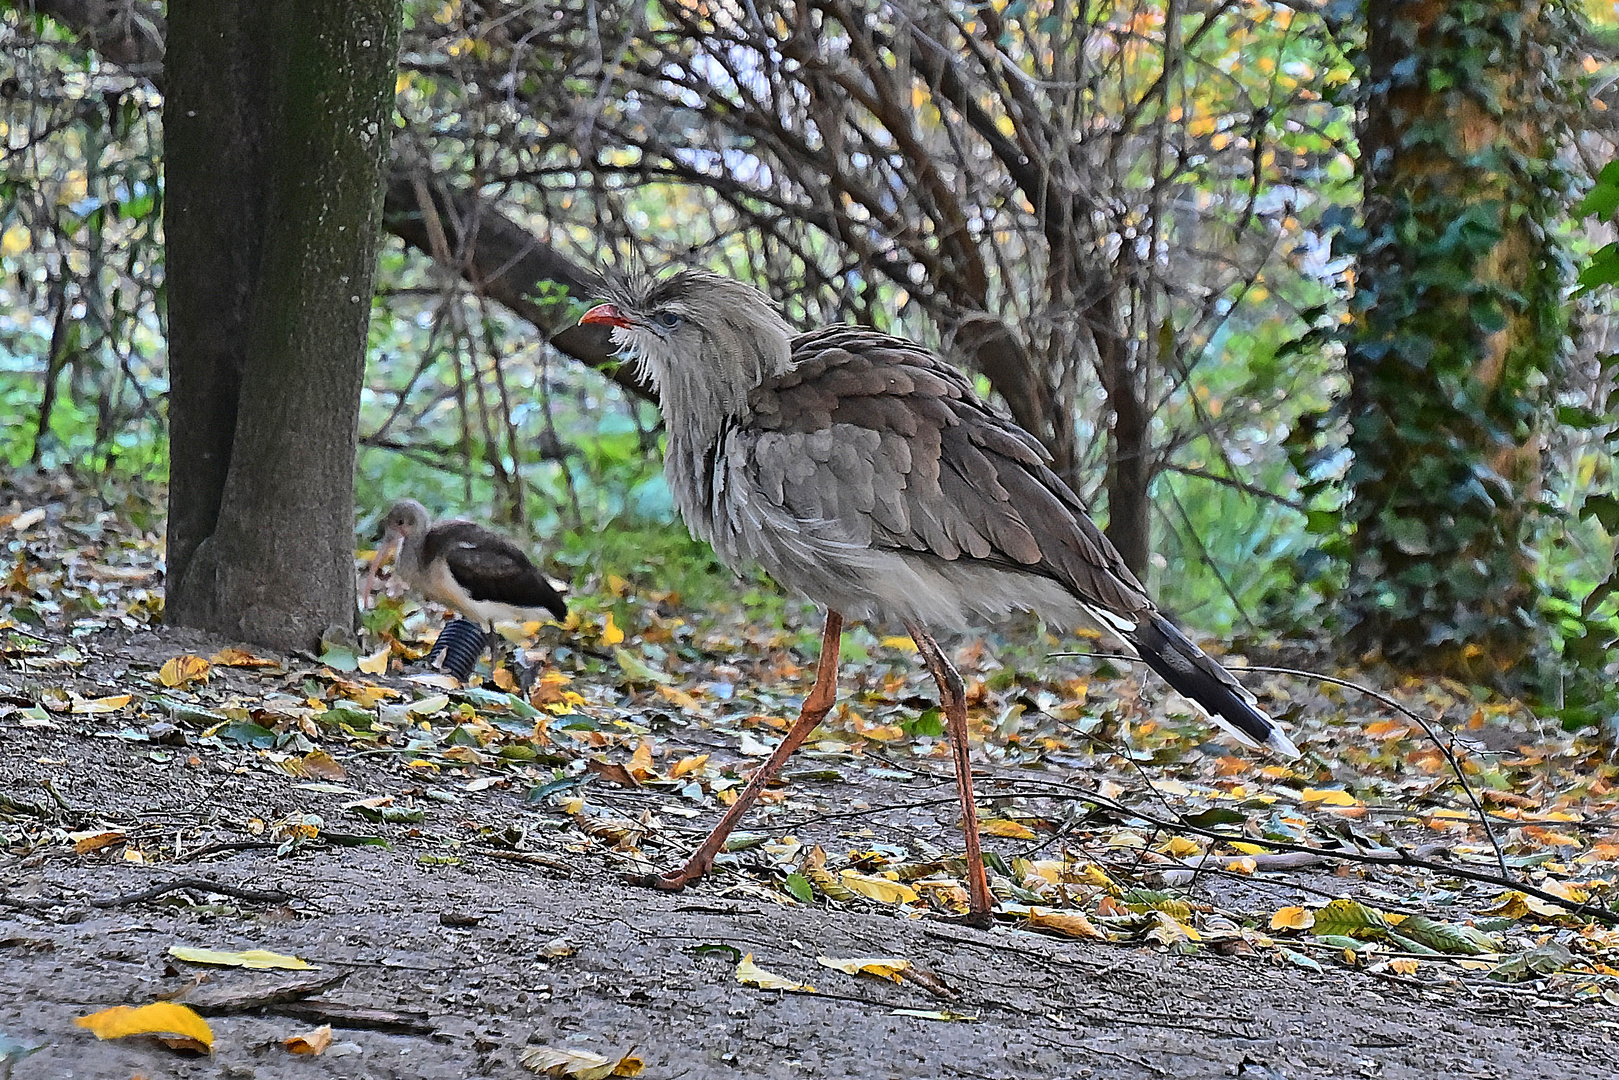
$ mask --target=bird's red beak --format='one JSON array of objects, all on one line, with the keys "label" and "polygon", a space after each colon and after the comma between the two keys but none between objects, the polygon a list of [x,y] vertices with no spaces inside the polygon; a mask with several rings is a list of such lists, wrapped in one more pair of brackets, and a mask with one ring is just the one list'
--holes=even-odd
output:
[{"label": "bird's red beak", "polygon": [[588,310],[578,321],[582,324],[596,324],[622,328],[628,328],[631,324],[614,304],[600,304]]}]

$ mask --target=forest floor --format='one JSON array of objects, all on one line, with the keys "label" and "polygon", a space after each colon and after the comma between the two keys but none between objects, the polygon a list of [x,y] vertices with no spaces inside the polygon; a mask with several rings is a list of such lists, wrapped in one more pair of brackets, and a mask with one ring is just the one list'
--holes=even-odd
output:
[{"label": "forest floor", "polygon": [[[681,863],[794,713],[811,672],[817,628],[800,608],[687,603],[636,578],[600,572],[576,583],[570,626],[528,626],[523,652],[541,675],[526,695],[505,674],[464,689],[419,664],[439,620],[407,604],[386,604],[368,645],[283,656],[148,624],[159,607],[152,532],[60,491],[0,508],[0,539],[10,550],[0,650],[0,1078],[642,1076],[1381,1078],[1611,1075],[1619,1026],[1619,937],[1609,905],[1619,882],[1618,770],[1600,745],[1449,683],[1383,686],[1390,702],[1283,674],[1245,675],[1307,753],[1291,765],[1232,749],[1126,664],[1060,653],[1037,629],[962,638],[951,649],[970,685],[980,808],[1000,912],[992,929],[964,927],[958,808],[932,694],[909,642],[856,630],[846,646],[840,701],[709,879],[675,896],[625,884],[626,875]],[[142,1034],[101,1041],[77,1021],[114,1007],[180,1001],[206,1019],[211,1054]],[[156,1030],[200,1035],[170,1015]]]}]

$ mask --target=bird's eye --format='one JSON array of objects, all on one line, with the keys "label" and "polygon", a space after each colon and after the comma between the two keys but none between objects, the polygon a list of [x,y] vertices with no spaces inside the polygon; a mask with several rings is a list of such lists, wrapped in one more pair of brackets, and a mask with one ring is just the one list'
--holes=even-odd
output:
[{"label": "bird's eye", "polygon": [[667,311],[659,311],[653,316],[653,320],[660,328],[671,329],[678,327],[684,320],[679,314]]}]

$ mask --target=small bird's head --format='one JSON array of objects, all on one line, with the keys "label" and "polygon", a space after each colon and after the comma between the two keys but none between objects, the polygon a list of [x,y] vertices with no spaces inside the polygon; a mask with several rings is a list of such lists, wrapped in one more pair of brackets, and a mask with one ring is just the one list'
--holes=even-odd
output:
[{"label": "small bird's head", "polygon": [[381,523],[385,546],[391,541],[402,540],[425,531],[429,523],[429,515],[424,505],[413,499],[401,499],[391,506]]},{"label": "small bird's head", "polygon": [[586,311],[580,323],[611,326],[613,343],[623,355],[639,363],[658,390],[666,416],[673,426],[683,425],[694,412],[714,423],[745,411],[748,392],[768,378],[787,370],[793,331],[764,292],[744,282],[700,269],[684,268],[664,276],[637,274],[608,279],[604,290],[608,301]]}]

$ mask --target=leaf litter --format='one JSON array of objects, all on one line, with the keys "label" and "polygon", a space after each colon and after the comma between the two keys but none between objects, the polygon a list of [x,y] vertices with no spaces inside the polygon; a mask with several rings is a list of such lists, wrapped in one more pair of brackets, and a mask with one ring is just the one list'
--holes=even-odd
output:
[{"label": "leaf litter", "polygon": [[[1017,633],[969,638],[953,651],[966,679],[991,885],[1008,931],[1288,964],[1318,971],[1333,966],[1432,985],[1516,985],[1561,1002],[1619,1001],[1619,933],[1608,910],[1619,879],[1619,770],[1593,738],[1543,729],[1519,705],[1476,702],[1466,687],[1408,679],[1384,692],[1437,727],[1447,745],[1434,746],[1408,718],[1352,690],[1275,675],[1245,676],[1308,751],[1289,765],[1229,750],[1182,703],[1114,659],[1048,655],[1059,643],[1030,624]],[[0,719],[35,725],[70,723],[137,748],[157,769],[212,761],[255,762],[340,791],[358,759],[393,770],[393,793],[347,789],[354,832],[312,813],[265,815],[227,825],[155,830],[88,807],[71,808],[77,827],[53,839],[28,821],[68,809],[6,791],[0,826],[14,851],[64,844],[76,857],[177,865],[212,845],[261,842],[278,856],[359,842],[409,846],[426,868],[488,858],[638,872],[676,866],[794,717],[814,659],[814,630],[789,607],[786,619],[761,620],[746,606],[689,609],[656,588],[575,589],[570,623],[519,627],[525,682],[504,668],[465,685],[418,669],[443,619],[433,610],[386,598],[368,618],[369,645],[273,659],[239,647],[173,648],[162,662],[122,661],[111,632],[140,632],[161,612],[161,594],[138,568],[156,555],[159,534],[104,515],[90,541],[49,512],[30,524],[0,623]],[[749,820],[755,837],[729,846],[700,891],[913,917],[962,915],[967,903],[948,756],[931,689],[908,641],[855,629],[846,648],[838,705]],[[484,826],[448,842],[441,815],[483,791],[529,808],[539,825],[516,833]],[[754,966],[748,954],[735,977],[757,987],[808,988]]]}]

